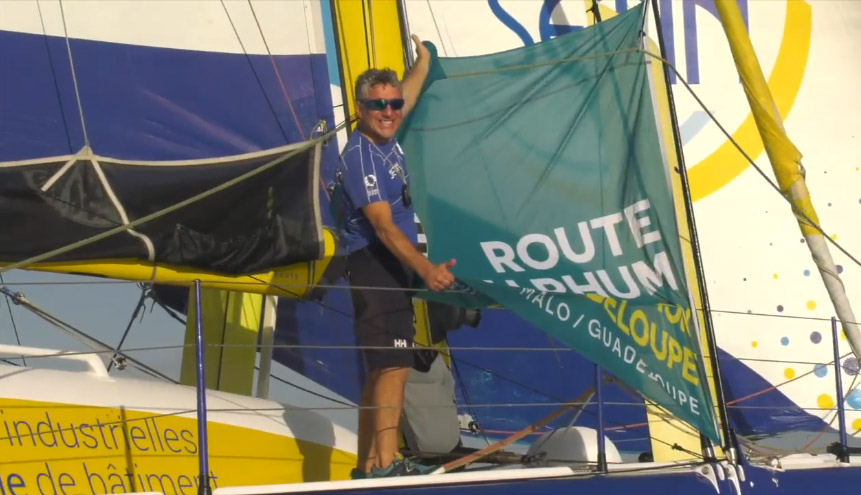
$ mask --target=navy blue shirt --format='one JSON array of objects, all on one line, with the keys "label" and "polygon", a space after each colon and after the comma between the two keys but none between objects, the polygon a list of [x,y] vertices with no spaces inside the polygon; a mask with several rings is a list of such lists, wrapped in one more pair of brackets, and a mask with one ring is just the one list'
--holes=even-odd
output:
[{"label": "navy blue shirt", "polygon": [[342,232],[348,254],[368,246],[372,242],[379,243],[376,233],[361,208],[371,203],[385,201],[390,202],[393,221],[415,246],[419,240],[413,207],[404,205],[403,194],[405,184],[409,188],[409,177],[400,145],[393,139],[384,144],[377,145],[356,130],[351,136],[341,156],[339,167],[346,209]]}]

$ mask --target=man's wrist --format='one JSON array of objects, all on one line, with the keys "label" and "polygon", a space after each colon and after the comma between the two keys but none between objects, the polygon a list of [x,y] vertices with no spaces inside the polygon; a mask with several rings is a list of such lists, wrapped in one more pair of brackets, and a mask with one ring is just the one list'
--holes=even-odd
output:
[{"label": "man's wrist", "polygon": [[421,255],[419,255],[421,258],[419,262],[419,266],[416,268],[416,272],[422,279],[427,280],[434,266],[428,259]]}]

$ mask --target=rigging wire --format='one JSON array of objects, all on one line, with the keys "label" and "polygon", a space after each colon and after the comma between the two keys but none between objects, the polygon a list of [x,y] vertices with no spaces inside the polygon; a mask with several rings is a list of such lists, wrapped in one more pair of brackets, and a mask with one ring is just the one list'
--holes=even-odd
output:
[{"label": "rigging wire", "polygon": [[[447,353],[452,362],[453,367],[457,370],[457,362],[461,362],[465,364],[489,373],[513,384],[549,398],[555,398],[551,395],[543,392],[509,378],[496,371],[475,364],[454,355],[453,350],[457,350],[457,348],[449,348]],[[348,313],[327,305],[321,301],[310,301],[319,306],[342,316],[349,316]],[[464,387],[460,380],[459,381],[464,395],[465,405],[473,417],[477,418]],[[649,423],[638,423],[630,425],[620,425],[616,422],[617,426],[613,428],[614,430],[627,429],[628,426],[633,427],[645,426]],[[338,348],[356,348],[356,346],[300,346],[298,347],[312,348],[316,347],[329,349]],[[752,398],[765,392],[773,390],[794,380],[790,380],[776,386],[769,388],[747,397]],[[301,300],[300,294],[281,288],[276,283],[272,285],[286,292],[293,297]],[[557,351],[571,349],[549,348],[541,350]],[[727,403],[728,406],[745,399],[738,399]],[[814,372],[811,371],[799,376],[795,378],[797,379]],[[523,349],[524,350],[536,351],[540,349],[535,348]],[[793,361],[779,361],[783,362],[799,364]],[[476,350],[480,348],[462,348],[465,349]],[[487,442],[487,434],[483,432],[484,437]],[[662,421],[669,422],[669,419],[663,418]],[[674,444],[673,448],[682,448]],[[591,415],[595,414],[588,411],[584,411]],[[748,360],[739,358],[738,361],[743,361]],[[479,427],[481,428],[481,422],[478,422]],[[460,376],[459,370],[455,372]],[[748,359],[753,362],[756,359]],[[651,401],[643,397],[647,402]]]},{"label": "rigging wire", "polygon": [[[551,403],[543,402],[538,403],[520,403],[516,404],[506,403],[471,404],[470,407],[477,408],[498,407],[502,406],[511,407],[537,407],[542,406],[561,405],[565,403],[561,402]],[[274,375],[271,375],[277,380],[306,392],[337,403],[354,408],[348,404],[333,398],[325,396],[303,388]],[[604,431],[615,431],[623,429],[631,429],[642,426],[646,426],[649,423],[643,423],[624,425],[620,425],[616,422],[610,421],[618,426],[607,426]],[[630,406],[641,406],[642,402],[607,402],[606,405]],[[128,350],[150,350],[183,347],[186,346],[162,346],[158,347],[150,347]],[[759,392],[754,394],[731,401],[727,404],[734,404],[754,397],[763,393]],[[770,409],[780,409],[780,407],[774,406],[743,406],[747,408]],[[774,386],[773,389],[812,373],[812,371],[795,378]],[[672,447],[679,451],[678,446],[654,437],[654,440]],[[338,409],[340,408],[305,408],[311,410]],[[820,410],[823,408],[801,408],[805,410]],[[94,352],[80,352],[78,353],[67,353],[70,354],[90,354]],[[51,357],[51,355],[44,356],[33,356],[36,357]],[[587,410],[587,414],[593,415],[595,414]],[[95,351],[95,353],[102,352],[108,351]],[[290,346],[293,347],[302,347],[300,346]],[[736,409],[741,406],[735,406]]]},{"label": "rigging wire", "polygon": [[[489,373],[500,378],[525,389],[546,397],[560,400],[559,398],[555,398],[548,394],[537,390],[524,384],[502,375],[497,372],[470,362],[459,357],[455,357],[452,352],[452,348],[448,347],[447,354],[453,364],[457,361],[461,361],[463,363]],[[334,307],[325,303],[321,300],[309,301],[323,309],[328,310],[341,316],[349,317],[351,314]],[[301,296],[297,293],[285,289],[278,284],[272,284],[272,286],[282,290],[292,297],[298,300],[302,300]],[[318,346],[330,349],[334,346]],[[356,348],[356,346],[346,346],[349,348]],[[437,351],[444,353],[443,349]],[[550,350],[558,350],[556,347]],[[252,275],[252,278],[258,279]]]},{"label": "rigging wire", "polygon": [[550,60],[543,62],[488,70],[446,75],[449,79],[473,77],[491,74],[524,70],[550,65],[575,62],[626,54],[640,53],[655,59],[670,68],[676,75],[710,119],[748,162],[762,177],[791,207],[795,215],[803,219],[812,226],[839,250],[861,268],[861,262],[838,242],[830,237],[818,223],[814,222],[796,207],[782,192],[779,187],[755,162],[719,121],[700,98],[689,84],[685,78],[672,63],[659,55],[640,48],[631,48],[595,54],[577,56]]},{"label": "rigging wire", "polygon": [[146,292],[146,288],[142,286],[141,289],[141,294],[137,304],[127,325],[125,330],[122,335],[113,355],[110,360],[106,368],[109,373],[112,366],[116,363],[119,369],[121,369],[120,365],[124,360],[126,358],[119,353],[125,340],[131,329],[134,322],[141,310],[144,306],[147,295]]},{"label": "rigging wire", "polygon": [[[87,339],[91,339],[105,348],[103,349],[97,349],[98,345],[94,346],[79,338],[78,340],[94,349],[94,353],[110,352],[114,352],[114,357],[108,367],[108,371],[115,360],[119,350],[140,308],[141,302],[140,300],[120,342],[120,346],[114,350],[92,338],[84,332],[76,329],[82,335]],[[477,368],[483,371],[488,372],[513,384],[549,398],[553,398],[550,395],[508,378],[495,371],[476,365],[465,360],[460,359],[463,363]],[[337,349],[357,349],[362,347],[356,346],[317,346],[295,345],[277,345],[273,347],[294,348],[314,348]],[[49,315],[43,314],[33,304],[33,308],[28,308],[47,321],[62,329],[65,326],[70,327],[69,325]],[[270,374],[273,377],[282,382],[304,391],[338,403],[343,403],[336,399],[318,394],[293,383]],[[157,350],[171,348],[187,347],[186,345],[178,346],[147,347],[127,350],[126,352],[130,352],[144,350]],[[176,381],[155,371],[141,368],[141,371],[157,378],[166,379],[175,383]],[[239,347],[246,346],[251,344],[222,344],[217,347]],[[323,309],[329,309],[343,315],[347,314],[334,308],[327,307],[322,304]],[[72,354],[93,354],[91,350],[90,352],[66,353],[67,355]],[[142,290],[141,300],[148,294]],[[166,308],[161,301],[158,301],[153,295],[155,301]],[[180,321],[171,311],[169,311],[170,315]],[[44,356],[30,356],[33,357],[51,357],[52,355]],[[519,348],[513,348],[507,350],[524,350]],[[453,362],[457,359],[449,354]],[[132,360],[132,363],[139,367],[136,361]],[[547,350],[558,350],[557,348]]]},{"label": "rigging wire", "polygon": [[[457,361],[491,374],[520,387],[542,396],[558,400],[562,400],[539,390],[500,374],[496,371],[492,370],[455,356],[451,351],[456,349],[449,347],[445,350],[429,347],[432,349],[437,350],[442,353],[447,354],[453,364]],[[350,313],[341,310],[325,303],[321,300],[308,301],[323,309],[328,310],[340,316],[351,317]],[[367,349],[371,347],[347,346],[300,346],[306,348],[345,349],[354,349],[358,348]],[[297,293],[281,288],[278,284],[271,284],[275,287],[283,290],[292,297],[298,300],[302,300],[301,296]],[[550,348],[544,350],[558,351],[560,348]],[[280,345],[277,347],[284,347],[284,345]],[[474,348],[464,348],[467,349],[476,349]],[[521,349],[511,349],[514,350],[523,350]]]},{"label": "rigging wire", "polygon": [[[121,418],[115,421],[104,421],[100,424],[107,427],[116,426],[124,426],[131,423],[162,418],[195,414],[195,409],[186,409],[163,413],[154,413],[132,418]],[[209,408],[208,411],[226,413],[236,412],[240,413],[274,411],[286,411],[288,408],[282,407],[272,408],[252,408],[237,407],[233,408]],[[665,470],[669,467],[663,465],[651,465],[625,470],[626,473],[641,472],[648,472]],[[61,433],[76,429],[78,425],[72,424],[63,428],[57,422],[58,427],[49,424],[50,429],[44,433]],[[700,464],[697,460],[672,464],[671,468],[693,467]],[[593,477],[594,473],[591,469],[582,473],[574,473],[568,477],[584,476]],[[15,438],[10,435],[6,437],[0,437],[0,441],[11,441]],[[314,410],[311,408],[289,408],[291,410]],[[271,416],[262,416],[263,418],[277,420]],[[369,406],[361,406],[362,409],[373,409]],[[582,463],[586,466],[590,463]]]},{"label": "rigging wire", "polygon": [[[16,304],[27,309],[37,316],[44,320],[91,349],[90,351],[64,353],[64,355],[78,355],[117,351],[106,344],[44,310],[29,300],[21,293],[12,293],[5,286],[0,286],[0,292],[13,299]],[[130,364],[140,371],[156,378],[176,383],[176,381],[152,368],[127,356],[123,356]],[[56,354],[48,354],[44,355],[31,356],[31,358],[42,357],[56,357]]]},{"label": "rigging wire", "polygon": [[[483,367],[448,353],[455,366],[458,361],[498,377],[512,384],[552,399],[552,396],[501,374],[497,371]],[[525,348],[473,347],[458,348],[453,347],[448,350],[483,350],[506,351],[556,351],[569,349],[551,348],[539,348],[529,347]],[[331,349],[361,349],[361,346],[301,345],[278,344],[274,347],[287,348],[308,348]],[[728,403],[730,405],[758,396],[814,372],[810,371],[792,379],[782,383]],[[160,347],[146,347],[134,350],[153,350],[182,347],[184,346],[165,346]],[[347,314],[336,309],[322,305],[324,309],[329,309],[343,315]],[[647,425],[645,423],[626,425],[632,427]],[[234,344],[232,345],[223,345],[220,347],[242,346],[242,344]],[[773,360],[777,362],[798,363],[794,361],[785,361]],[[739,361],[752,360],[756,359],[738,358]],[[87,354],[87,351],[80,354]]]},{"label": "rigging wire", "polygon": [[[120,358],[125,359],[126,357],[119,352],[129,332],[134,321],[144,305],[144,302],[147,297],[152,297],[156,301],[155,296],[151,296],[152,291],[141,283],[141,296],[135,308],[127,326],[116,349],[110,349],[106,344],[102,344],[104,349],[94,349],[95,352],[66,353],[63,355],[76,355],[109,352],[114,353],[106,369],[110,371],[113,364],[117,363]],[[295,384],[273,374],[269,375],[280,382],[291,386],[304,392],[344,405],[349,405],[349,404],[334,398],[326,396]],[[58,319],[56,322],[50,320],[55,318],[49,315],[43,315],[38,312],[35,306],[31,307],[24,305],[29,309],[56,326],[59,326],[58,322],[63,325],[69,326]],[[166,379],[175,383],[177,382],[153,370],[145,368],[138,368],[143,372],[155,378]],[[81,331],[85,338],[93,341],[97,344],[100,342]],[[126,352],[146,350],[150,348],[141,348],[137,349],[132,349]],[[34,357],[53,357],[53,354],[42,356],[31,356]],[[167,312],[176,319],[176,315],[171,311]],[[216,347],[230,347],[227,345],[221,344]],[[89,344],[83,340],[79,339],[82,343]],[[188,347],[186,346],[173,346],[174,348],[179,347]],[[0,282],[2,282],[2,275],[0,275]],[[8,362],[12,365],[17,363]],[[8,300],[9,295],[5,294]],[[158,303],[164,305],[159,300]],[[21,344],[19,339],[18,345]],[[132,362],[138,367],[134,361]]]},{"label": "rigging wire", "polygon": [[90,144],[85,119],[74,62],[72,52],[63,5],[63,0],[58,0],[67,50],[71,72],[76,101],[79,113],[84,141],[84,146],[88,149],[90,149]]},{"label": "rigging wire", "polygon": [[447,57],[448,55],[446,50],[445,43],[442,42],[443,38],[435,15],[430,0],[426,0],[428,9],[432,19],[437,35],[440,40],[440,43],[443,51],[443,55]]},{"label": "rigging wire", "polygon": [[[767,176],[740,147],[713,116],[699,99],[684,79],[673,66],[666,61],[650,53],[643,51],[645,54],[654,58],[659,58],[664,63],[671,67],[677,75],[682,81],[698,102],[709,115],[710,118],[717,124],[727,137],[745,157],[748,161],[766,180],[773,187],[783,196],[783,195],[778,186],[771,181]],[[842,252],[849,257],[852,261],[861,266],[861,263],[853,256],[849,253],[838,243],[825,234],[824,230],[818,225],[812,222],[807,218],[808,223],[813,225],[835,245]],[[71,56],[71,52],[67,33],[66,37],[67,41],[67,48],[69,49],[70,61],[72,64]],[[79,110],[81,108],[80,99],[76,85],[76,95],[78,99]],[[798,215],[804,216],[802,211],[795,214]],[[795,206],[790,201],[790,205],[796,210]],[[83,112],[81,113],[82,123],[84,123],[83,118]],[[65,28],[65,18],[64,20],[64,30]],[[6,271],[8,267],[1,271]],[[74,76],[74,68],[73,70],[73,78]],[[85,128],[83,132],[87,132]],[[789,200],[784,197],[789,203]],[[151,218],[146,219],[150,220]]]},{"label": "rigging wire", "polygon": [[[455,380],[459,387],[465,403],[464,406],[470,416],[476,424],[480,434],[486,443],[490,445],[491,443],[486,431],[482,425],[482,422],[474,408],[472,406],[472,401],[469,396],[466,386],[457,364],[458,359],[456,359],[449,348],[448,356],[451,362],[455,376]],[[468,424],[468,430],[472,431]]]},{"label": "rigging wire", "polygon": [[59,82],[50,46],[49,38],[47,32],[41,7],[41,2],[37,0],[36,4],[39,15],[40,22],[45,40],[45,46],[52,76],[58,105],[66,136],[69,152],[71,154],[75,153],[73,146],[69,127],[68,118],[66,114],[61,95]]},{"label": "rigging wire", "polygon": [[[271,372],[269,376],[277,381],[301,391],[315,396],[341,405],[354,407],[354,404],[353,404],[316,392],[285,379],[278,376]],[[255,366],[255,370],[260,371],[259,366]]]},{"label": "rigging wire", "polygon": [[[246,48],[227,8],[224,0],[220,0],[228,20],[233,30],[242,51],[245,56],[252,73],[271,112],[286,142],[290,144],[290,139],[286,130],[278,117],[278,114],[266,91],[261,79]],[[302,133],[301,126],[297,126],[300,133]]]},{"label": "rigging wire", "polygon": [[[736,404],[753,399],[760,396],[778,389],[783,386],[816,372],[816,368],[779,383],[774,384],[766,388],[739,398],[734,399],[726,402],[727,407],[731,409],[740,409],[747,406],[736,406]],[[648,426],[647,422],[625,425],[626,427],[633,428]],[[824,366],[829,366],[835,363],[833,360],[824,364]],[[799,407],[803,410],[812,410],[817,408],[811,408]],[[851,352],[841,356],[841,359],[851,354]],[[779,407],[773,406],[777,409],[783,409]]]},{"label": "rigging wire", "polygon": [[[819,433],[811,440],[800,449],[805,452],[808,449],[820,438],[826,433],[829,428],[833,428],[833,422],[838,418],[839,412],[838,408],[840,404],[835,404],[835,407],[827,409],[826,417],[830,415],[830,419],[825,424]],[[849,388],[850,392],[858,379],[857,373],[850,384]],[[835,363],[835,373],[841,373],[841,368],[840,363]],[[830,414],[832,410],[834,414]],[[824,417],[822,421],[825,421]],[[845,401],[845,396],[843,398]]]},{"label": "rigging wire", "polygon": [[[747,161],[759,174],[790,206],[795,216],[802,219],[820,233],[828,241],[857,265],[861,268],[861,262],[840,244],[836,240],[831,238],[819,224],[808,217],[803,211],[799,210],[789,197],[782,192],[780,188],[750,156],[735,139],[717,119],[673,64],[658,55],[642,50],[644,54],[658,60],[669,67],[676,75],[703,110],[724,135],[742,155]],[[835,274],[835,278],[843,285],[840,277]]]},{"label": "rigging wire", "polygon": [[[457,359],[464,363],[495,375],[511,383],[522,387],[549,398],[556,400],[556,402],[539,402],[514,404],[508,403],[468,404],[469,408],[512,407],[540,407],[558,405],[565,405],[559,399],[501,375],[497,372],[474,364],[468,361],[450,356],[453,361]],[[303,391],[356,410],[356,407],[334,398],[323,395],[304,388],[274,375],[269,375],[277,380]],[[194,346],[194,344],[187,344],[183,345],[163,346],[154,346],[130,349],[126,349],[127,353],[137,351],[172,349]],[[115,351],[103,343],[104,349],[95,349],[91,351],[68,352],[63,355],[74,355],[97,354]],[[275,347],[347,348],[354,349],[367,348],[356,346],[308,346],[279,345]],[[177,382],[153,370],[145,368],[140,369],[144,372],[152,371],[157,374],[156,378],[163,378],[175,383]],[[606,405],[623,405],[634,406],[641,405],[641,403],[621,403],[607,402]],[[328,407],[318,407],[314,408],[297,408],[300,409],[316,410],[339,409]],[[34,356],[30,358],[55,357],[54,353]],[[236,344],[232,345],[221,345],[218,347],[230,347],[243,346],[243,344]],[[588,414],[594,416],[592,411],[583,411]],[[615,429],[625,429],[624,424]],[[611,420],[610,423],[618,425],[619,423]],[[662,443],[670,445],[667,441]]]},{"label": "rigging wire", "polygon": [[[302,141],[306,140],[305,133],[300,122],[289,94],[268,43],[262,29],[259,19],[253,6],[251,0],[247,0],[248,4],[266,50],[283,95],[287,103]],[[310,43],[308,51],[310,54]],[[303,7],[303,12],[306,10]],[[313,72],[313,63],[312,65],[312,70]],[[243,51],[245,50],[243,45]],[[222,5],[224,4],[222,0]]]},{"label": "rigging wire", "polygon": [[153,301],[153,306],[157,304],[172,318],[180,323],[184,326],[188,325],[187,324],[187,320],[179,316],[175,310],[162,301],[160,297],[156,291],[152,289],[152,286],[150,285],[147,291],[147,297]]},{"label": "rigging wire", "polygon": [[[323,289],[350,290],[351,286],[330,284],[284,283],[271,283],[259,278],[249,277],[254,279],[254,282],[231,281],[232,285],[268,286],[280,289],[291,295],[298,296],[298,292],[287,291],[286,287],[311,287]],[[8,285],[21,286],[83,285],[116,284],[136,284],[141,282],[132,280],[63,280],[15,282]],[[821,317],[785,314],[781,313],[767,313],[747,311],[710,309],[711,313],[731,314],[745,316],[754,316],[793,319],[811,321],[830,322],[830,317]],[[370,289],[383,291],[390,290],[401,290],[397,288],[376,286],[352,286],[354,288]],[[446,293],[469,293],[470,289],[449,289]],[[415,288],[414,292],[432,292],[428,289]],[[702,308],[694,308],[697,312],[702,312]],[[855,323],[861,325],[861,321],[847,323]],[[112,222],[116,225],[123,225],[117,222]],[[563,351],[567,348],[556,348]]]},{"label": "rigging wire", "polygon": [[[6,303],[10,320],[13,330],[17,345],[22,346],[21,341],[17,326],[12,309],[10,300],[12,300],[9,294],[4,293]],[[3,278],[2,274],[0,274],[0,287],[5,286],[5,282]],[[21,358],[23,366],[26,366],[26,359],[22,354]]]}]

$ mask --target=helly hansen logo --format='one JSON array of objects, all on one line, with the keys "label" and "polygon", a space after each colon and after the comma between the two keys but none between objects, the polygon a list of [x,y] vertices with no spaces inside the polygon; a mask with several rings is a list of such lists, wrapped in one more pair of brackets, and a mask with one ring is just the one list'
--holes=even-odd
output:
[{"label": "helly hansen logo", "polygon": [[404,348],[408,347],[406,339],[394,339],[393,344],[394,347],[399,348]]}]

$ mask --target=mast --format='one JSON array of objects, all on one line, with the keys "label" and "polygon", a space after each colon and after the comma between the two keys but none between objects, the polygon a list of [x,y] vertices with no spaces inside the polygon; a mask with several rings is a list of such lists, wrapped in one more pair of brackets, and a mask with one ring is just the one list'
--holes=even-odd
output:
[{"label": "mast", "polygon": [[748,100],[752,113],[781,192],[790,201],[801,231],[836,311],[855,357],[861,359],[861,335],[852,309],[823,234],[805,182],[801,151],[796,148],[787,135],[742,19],[739,9],[735,1],[717,0],[715,4]]},{"label": "mast", "polygon": [[397,0],[397,7],[401,37],[401,43],[403,50],[405,67],[408,69],[411,68],[414,61],[414,56],[411,50],[411,42],[409,25],[406,6],[403,0]]},{"label": "mast", "polygon": [[[356,108],[353,92],[353,86],[358,75],[369,68],[375,67],[379,68],[388,67],[401,75],[405,70],[405,56],[402,49],[401,16],[395,2],[374,2],[374,0],[330,0],[333,27],[337,52],[345,114],[349,118],[355,114]],[[347,126],[350,131],[352,126]]]},{"label": "mast", "polygon": [[[694,213],[680,133],[673,94],[671,88],[669,69],[666,64],[662,63],[662,68],[670,112],[671,126],[673,134],[673,142],[677,157],[686,215],[689,226],[690,240],[698,287],[700,291],[706,344],[711,357],[710,362],[712,369],[718,414],[721,425],[721,431],[727,445],[727,456],[732,463],[736,461],[736,448],[734,440],[729,424],[727,408],[723,392],[722,376],[718,359],[718,353],[706,284]],[[652,0],[651,3],[656,27],[658,43],[661,57],[666,60],[664,40],[657,0]],[[701,435],[701,440],[706,448],[708,441]],[[710,445],[706,450],[712,456]]]}]

